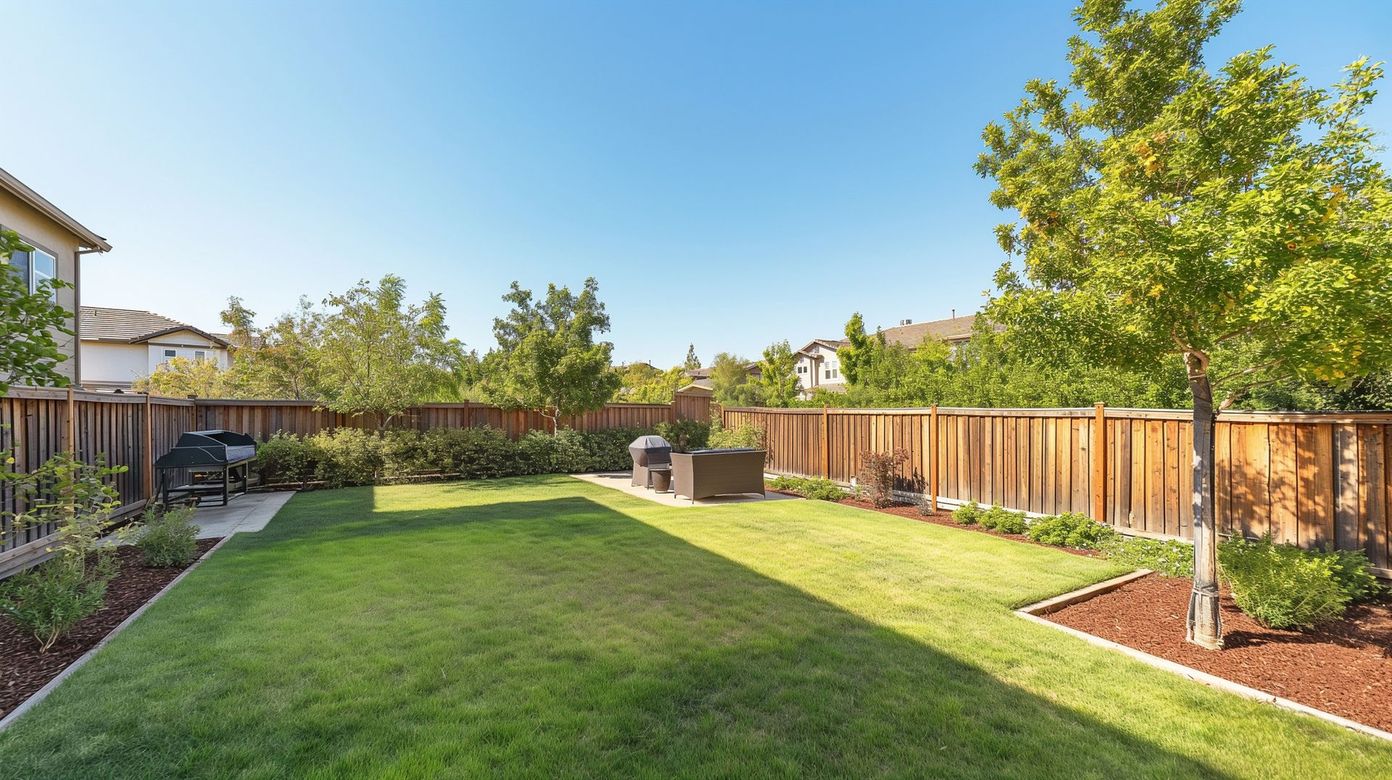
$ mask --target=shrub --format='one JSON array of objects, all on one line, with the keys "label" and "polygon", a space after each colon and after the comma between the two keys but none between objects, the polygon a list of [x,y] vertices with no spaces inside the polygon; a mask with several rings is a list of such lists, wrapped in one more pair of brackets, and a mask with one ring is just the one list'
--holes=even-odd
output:
[{"label": "shrub", "polygon": [[817,478],[809,478],[789,476],[778,476],[769,483],[773,489],[796,494],[812,500],[839,501],[848,495],[846,491],[830,480]]},{"label": "shrub", "polygon": [[1352,598],[1341,586],[1335,575],[1338,557],[1327,553],[1309,553],[1291,545],[1273,543],[1269,534],[1256,542],[1236,538],[1221,542],[1218,551],[1221,577],[1229,585],[1234,600],[1242,610],[1263,625],[1274,628],[1306,628],[1341,617]]},{"label": "shrub", "polygon": [[710,446],[711,424],[695,420],[679,420],[674,422],[661,422],[655,428],[656,434],[664,438],[672,445],[675,452],[688,452]]},{"label": "shrub", "polygon": [[1118,534],[1103,542],[1100,548],[1104,556],[1122,565],[1137,569],[1145,568],[1167,577],[1191,577],[1193,573],[1193,546],[1177,540],[1158,540],[1135,537],[1125,537]]},{"label": "shrub", "polygon": [[310,446],[302,439],[294,434],[278,431],[272,437],[257,447],[256,467],[263,484],[286,483],[301,483],[313,478],[317,465],[312,459]]},{"label": "shrub", "polygon": [[58,639],[65,635],[83,618],[96,612],[103,607],[108,577],[87,575],[71,558],[58,557],[12,577],[0,586],[0,611],[7,615],[38,642],[40,652],[47,652]]},{"label": "shrub", "polygon": [[980,506],[973,501],[969,501],[952,512],[952,517],[955,522],[959,524],[968,525],[977,524],[984,513]]},{"label": "shrub", "polygon": [[1332,559],[1333,575],[1336,583],[1352,602],[1366,601],[1378,595],[1384,590],[1371,570],[1371,564],[1363,550],[1339,550],[1326,554]]},{"label": "shrub", "polygon": [[1023,534],[1026,529],[1025,513],[1007,510],[998,505],[993,505],[990,509],[981,514],[977,522],[984,528],[1010,534]]},{"label": "shrub", "polygon": [[732,429],[726,428],[713,421],[708,442],[710,447],[720,449],[735,448],[766,449],[766,433],[762,427],[751,424],[741,424]]},{"label": "shrub", "polygon": [[901,448],[897,448],[888,453],[869,451],[863,452],[861,456],[860,484],[868,495],[868,499],[874,506],[882,508],[890,506],[893,502],[893,490],[897,472],[900,466],[908,460],[908,452]]},{"label": "shrub", "polygon": [[315,465],[315,477],[331,487],[368,484],[376,482],[382,474],[384,465],[382,444],[383,438],[376,433],[353,428],[341,428],[331,432],[325,431],[305,438]]},{"label": "shrub", "polygon": [[1037,519],[1028,527],[1026,534],[1034,541],[1051,545],[1093,550],[1099,549],[1105,543],[1116,537],[1117,533],[1105,524],[1097,522],[1080,513],[1066,513]]},{"label": "shrub", "polygon": [[425,458],[443,473],[456,474],[465,479],[493,478],[523,473],[516,445],[499,429],[488,427],[457,429],[433,429],[422,435],[422,450]]},{"label": "shrub", "polygon": [[136,544],[142,555],[144,565],[148,567],[166,567],[187,565],[195,558],[198,528],[192,521],[194,510],[190,507],[160,510],[148,509],[141,518],[139,536]]}]

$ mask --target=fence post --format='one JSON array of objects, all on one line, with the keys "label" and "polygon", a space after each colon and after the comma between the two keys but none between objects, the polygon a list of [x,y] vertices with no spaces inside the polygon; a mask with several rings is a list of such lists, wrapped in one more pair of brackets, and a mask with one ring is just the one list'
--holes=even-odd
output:
[{"label": "fence post", "polygon": [[822,453],[823,471],[823,478],[830,479],[829,451],[829,415],[828,406],[824,403],[821,424]]},{"label": "fence post", "polygon": [[75,460],[77,456],[76,441],[76,413],[74,391],[70,384],[66,389],[66,411],[67,417],[65,429],[65,449]]},{"label": "fence post", "polygon": [[1092,439],[1092,470],[1091,477],[1094,521],[1106,522],[1106,451],[1107,441],[1104,403],[1096,403]]},{"label": "fence post", "polygon": [[146,392],[144,402],[143,451],[142,463],[143,467],[143,473],[142,486],[144,494],[143,499],[152,500],[154,496],[153,467],[153,439],[152,430],[153,426],[152,415],[153,408],[150,394]]},{"label": "fence post", "polygon": [[937,451],[938,437],[938,407],[936,403],[930,406],[930,434],[928,438],[929,494],[930,508],[935,514],[938,510],[939,476]]}]

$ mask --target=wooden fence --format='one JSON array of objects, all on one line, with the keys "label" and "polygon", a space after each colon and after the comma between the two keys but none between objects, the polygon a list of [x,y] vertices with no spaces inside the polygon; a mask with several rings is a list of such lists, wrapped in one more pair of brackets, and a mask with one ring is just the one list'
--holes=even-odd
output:
[{"label": "wooden fence", "polygon": [[[898,488],[959,502],[969,500],[1037,513],[1081,512],[1130,532],[1172,538],[1190,538],[1189,502],[1191,430],[1188,412],[1097,408],[1076,409],[724,409],[724,425],[756,424],[767,431],[771,471],[848,481],[859,472],[862,452],[904,448],[910,456],[899,473]],[[1275,539],[1311,548],[1363,549],[1384,575],[1392,573],[1392,451],[1392,413],[1224,413],[1216,424],[1215,501],[1220,532],[1254,537],[1270,531]]]},{"label": "wooden fence", "polygon": [[[113,480],[123,502],[122,513],[139,509],[154,492],[156,480],[152,465],[155,458],[171,449],[181,433],[192,430],[225,429],[244,432],[264,441],[279,430],[304,435],[337,428],[353,427],[377,429],[379,420],[336,414],[302,401],[194,400],[45,388],[14,388],[0,399],[0,451],[13,452],[16,471],[27,472],[55,454],[70,450],[87,463],[103,459],[108,465],[128,467]],[[435,428],[495,427],[516,439],[530,430],[549,429],[549,422],[537,412],[507,410],[480,404],[432,404],[411,409],[389,422],[389,427],[423,430]],[[710,399],[683,399],[671,405],[615,404],[581,416],[560,418],[560,425],[582,430],[621,428],[651,429],[659,422],[680,419],[710,420]],[[0,521],[0,578],[42,557],[53,528],[34,527],[18,529],[6,514]],[[15,510],[14,496],[8,487],[0,484],[0,513]]]}]

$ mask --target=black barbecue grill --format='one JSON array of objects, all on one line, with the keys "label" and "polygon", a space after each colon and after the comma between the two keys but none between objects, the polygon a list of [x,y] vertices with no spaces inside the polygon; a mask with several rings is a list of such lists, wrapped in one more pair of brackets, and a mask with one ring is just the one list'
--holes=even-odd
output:
[{"label": "black barbecue grill", "polygon": [[672,447],[663,437],[654,435],[645,435],[637,438],[630,444],[629,449],[633,463],[633,468],[631,485],[653,488],[656,480],[656,489],[663,493],[667,490],[671,472],[671,457]]},{"label": "black barbecue grill", "polygon": [[[256,441],[244,434],[220,430],[184,432],[173,449],[155,461],[155,467],[160,475],[160,492],[164,503],[168,505],[171,499],[192,498],[196,504],[202,505],[206,499],[210,505],[220,499],[220,505],[226,505],[231,498],[245,493],[249,483],[250,465],[256,455]],[[174,485],[176,472],[186,470],[191,477],[185,485]]]}]

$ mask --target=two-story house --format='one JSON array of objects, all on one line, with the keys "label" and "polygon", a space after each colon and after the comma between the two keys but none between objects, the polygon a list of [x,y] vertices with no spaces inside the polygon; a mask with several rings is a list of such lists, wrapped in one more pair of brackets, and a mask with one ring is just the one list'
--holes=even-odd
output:
[{"label": "two-story house", "polygon": [[230,367],[229,342],[225,336],[209,333],[187,324],[147,311],[104,307],[84,306],[81,310],[80,351],[82,358],[81,382],[87,389],[102,390],[129,389],[136,379],[152,374],[175,357],[198,361],[213,361],[221,370]]},{"label": "two-story house", "polygon": [[[846,340],[826,339],[814,339],[797,352],[796,374],[800,382],[800,396],[806,400],[818,387],[824,391],[841,392],[847,388],[837,351],[848,344]],[[902,319],[897,326],[879,329],[887,344],[901,345],[911,350],[921,346],[928,338],[945,342],[954,352],[971,338],[976,315],[954,316],[946,319],[917,323]]]},{"label": "two-story house", "polygon": [[845,390],[845,380],[841,373],[837,350],[846,344],[844,340],[814,339],[796,352],[795,373],[799,382],[801,397],[808,398],[818,388],[826,391],[841,392]]},{"label": "two-story house", "polygon": [[[8,261],[19,273],[32,292],[48,279],[58,279],[70,285],[55,291],[55,300],[66,311],[74,313],[68,329],[77,334],[81,327],[80,305],[81,295],[81,258],[85,254],[110,251],[111,247],[103,238],[81,224],[5,170],[0,169],[0,228],[15,232],[33,250],[13,253]],[[57,336],[58,345],[70,358],[58,365],[57,370],[74,383],[80,382],[81,373],[80,356],[73,336],[59,332]]]}]

